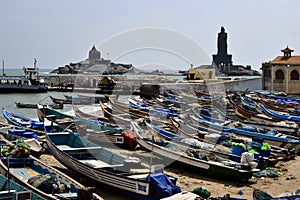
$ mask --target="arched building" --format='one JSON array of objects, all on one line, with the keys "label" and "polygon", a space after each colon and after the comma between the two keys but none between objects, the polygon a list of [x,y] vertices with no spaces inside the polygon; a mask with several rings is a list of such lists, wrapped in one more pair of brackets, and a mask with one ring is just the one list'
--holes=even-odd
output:
[{"label": "arched building", "polygon": [[272,90],[282,92],[289,94],[300,94],[300,56],[292,56],[293,50],[287,47],[281,51],[283,52],[283,56],[278,56],[273,60],[268,62],[262,63],[262,83],[263,89],[268,90]]}]

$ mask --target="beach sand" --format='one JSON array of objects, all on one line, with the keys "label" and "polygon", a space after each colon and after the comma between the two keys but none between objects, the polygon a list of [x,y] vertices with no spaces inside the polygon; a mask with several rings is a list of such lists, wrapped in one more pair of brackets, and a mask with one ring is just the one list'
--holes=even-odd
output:
[{"label": "beach sand", "polygon": [[[208,178],[204,176],[197,174],[193,172],[186,171],[182,168],[170,167],[165,167],[165,172],[166,172],[178,178],[177,185],[180,186],[183,191],[191,191],[195,188],[200,187],[204,187],[208,189],[211,193],[211,197],[219,197],[228,194],[232,197],[237,197],[247,199],[252,199],[252,193],[255,188],[259,189],[268,193],[273,197],[277,197],[284,193],[289,192],[294,192],[300,188],[299,179],[300,181],[300,172],[299,168],[300,164],[300,160],[298,156],[293,160],[283,162],[279,162],[277,165],[281,176],[274,178],[267,177],[259,178],[252,177],[249,181],[244,183],[240,182],[227,181],[225,180]],[[52,156],[49,154],[43,154],[40,159],[50,165],[62,170],[66,173],[72,177],[75,177],[78,181],[78,175],[70,170],[67,169],[61,164]],[[99,195],[106,199],[120,199],[124,200],[129,199],[106,189],[98,188]],[[118,151],[122,152],[124,156],[128,155],[132,156],[141,155],[143,154],[142,150],[133,151],[119,150]]]}]

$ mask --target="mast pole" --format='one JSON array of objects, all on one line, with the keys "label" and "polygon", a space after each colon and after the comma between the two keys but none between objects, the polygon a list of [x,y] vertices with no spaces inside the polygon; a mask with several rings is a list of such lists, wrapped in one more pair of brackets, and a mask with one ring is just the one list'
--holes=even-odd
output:
[{"label": "mast pole", "polygon": [[2,68],[3,76],[5,76],[4,69],[4,59],[2,62]]}]

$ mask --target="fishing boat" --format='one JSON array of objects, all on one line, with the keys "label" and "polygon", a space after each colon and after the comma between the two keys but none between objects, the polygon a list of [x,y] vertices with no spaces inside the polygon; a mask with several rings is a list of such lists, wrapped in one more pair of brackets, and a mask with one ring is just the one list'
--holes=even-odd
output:
[{"label": "fishing boat", "polygon": [[47,92],[47,87],[43,81],[39,80],[38,73],[38,69],[36,65],[36,58],[34,62],[34,67],[23,67],[23,69],[25,76],[21,77],[13,77],[2,75],[4,76],[0,76],[0,93],[43,93]]},{"label": "fishing boat", "polygon": [[53,102],[53,103],[60,104],[72,104],[73,102],[73,101],[68,99],[64,99],[56,98],[52,96],[49,96],[50,98]]},{"label": "fishing boat", "polygon": [[271,142],[275,145],[282,147],[288,145],[292,148],[291,149],[296,147],[300,142],[300,141],[297,137],[281,133],[275,132],[277,131],[267,132],[263,133],[250,131],[237,128],[231,128],[227,126],[224,124],[212,123],[212,122],[197,118],[198,117],[191,115],[193,116],[189,116],[191,121],[190,125],[195,125],[203,131],[213,130],[214,131],[223,132],[221,131],[227,132],[236,133],[234,134],[255,138],[259,138],[265,141],[267,141]]},{"label": "fishing boat", "polygon": [[273,111],[269,109],[263,105],[259,103],[257,105],[262,109],[264,113],[265,113],[269,116],[278,120],[283,120],[292,121],[298,123],[300,123],[300,115],[294,115],[286,113],[282,113],[282,112],[280,113]]},{"label": "fishing boat", "polygon": [[95,103],[99,103],[99,101],[107,102],[107,99],[105,95],[98,96],[97,94],[97,96],[93,95],[93,96],[78,94],[79,95],[64,95],[64,97],[68,100],[80,101],[87,102]]},{"label": "fishing boat", "polygon": [[[89,178],[95,181],[99,184],[107,186],[111,189],[119,191],[127,195],[137,199],[158,199],[172,195],[176,193],[180,192],[180,188],[176,185],[176,178],[163,173],[161,167],[158,171],[156,168],[142,165],[139,159],[130,157],[126,159],[119,155],[82,137],[78,134],[69,132],[70,133],[51,133],[47,134],[47,143],[49,150],[54,156],[58,160],[67,167],[75,171],[81,175]],[[164,182],[155,183],[155,177],[159,178]]]},{"label": "fishing boat", "polygon": [[106,118],[106,117],[98,115],[95,114],[95,115],[84,112],[80,110],[77,106],[73,104],[72,107],[73,107],[73,111],[76,117],[87,119],[96,120],[98,120],[106,122],[110,121]]},{"label": "fishing boat", "polygon": [[75,130],[76,128],[74,122],[75,117],[71,115],[66,114],[62,112],[60,112],[54,109],[52,109],[47,106],[39,104],[37,104],[37,113],[39,121],[44,122],[46,121],[44,120],[48,120],[56,124],[62,128],[64,129]]},{"label": "fishing boat", "polygon": [[[217,144],[217,140],[211,141],[207,140],[203,140],[199,138],[193,137],[195,138],[187,137],[183,137],[170,131],[168,131],[160,127],[150,123],[145,122],[146,126],[155,133],[159,136],[163,138],[168,141],[173,141],[171,142],[176,143],[179,145],[184,146],[190,148],[194,148],[198,150],[206,151],[221,157],[224,158],[234,161],[236,161],[240,162],[242,156],[238,155],[232,154],[231,149],[224,146],[220,145]],[[218,135],[217,139],[222,136]],[[145,127],[144,129],[143,127],[144,131],[146,131]]]},{"label": "fishing boat", "polygon": [[16,106],[19,108],[36,108],[36,104],[25,103],[19,102],[15,102]]},{"label": "fishing boat", "polygon": [[[133,128],[138,140],[138,143],[147,150],[151,151],[167,160],[172,160],[177,163],[181,164],[186,169],[191,169],[200,174],[206,176],[217,178],[221,178],[238,181],[248,181],[252,177],[253,171],[259,171],[256,169],[242,169],[242,165],[236,162],[221,158],[217,158],[210,154],[206,154],[203,156],[199,154],[194,149],[179,145],[170,141],[166,142],[161,142],[161,140],[158,142],[150,136],[143,136],[144,130],[140,128],[137,124],[133,122],[132,124]],[[212,157],[209,159],[210,155]]]},{"label": "fishing boat", "polygon": [[0,199],[20,200],[21,199],[40,200],[46,200],[46,198],[44,198],[31,190],[26,188],[27,187],[22,186],[14,181],[9,179],[6,177],[0,174]]},{"label": "fishing boat", "polygon": [[100,145],[103,145],[113,143],[113,144],[123,148],[131,149],[135,149],[137,146],[137,142],[135,136],[129,129],[130,127],[121,126],[117,124],[113,124],[96,120],[88,120],[81,118],[76,118],[75,122],[77,129],[78,132],[84,137]]},{"label": "fishing boat", "polygon": [[17,114],[4,109],[3,108],[2,113],[3,115],[9,124],[10,124],[21,127],[28,128],[36,130],[44,131],[44,123],[40,122],[36,120],[33,120],[31,119]]},{"label": "fishing boat", "polygon": [[[20,102],[15,102],[16,106],[19,108],[30,108],[35,109],[37,108],[37,104],[24,103]],[[49,106],[55,109],[63,109],[63,104],[58,104],[54,103],[56,104],[50,104]]]},{"label": "fishing boat", "polygon": [[[204,128],[200,126],[193,124],[186,123],[181,120],[177,120],[173,119],[172,121],[175,127],[177,127],[177,132],[185,137],[192,138],[202,141],[215,144],[217,143],[221,143],[221,145],[224,140],[228,147],[228,141],[230,142],[229,144],[234,144],[231,142],[236,142],[242,144],[244,144],[247,149],[254,149],[258,153],[259,153],[264,141],[260,139],[255,137],[251,137],[239,136],[238,134],[234,134],[226,132],[222,132]],[[286,148],[270,144],[271,149],[270,154],[268,157],[270,166],[275,164],[281,160],[290,160],[295,158],[297,153],[297,144],[290,145]],[[260,155],[257,155],[257,159],[258,159]],[[232,153],[234,150],[232,147]]]},{"label": "fishing boat", "polygon": [[218,115],[221,116],[221,119],[212,116],[211,111],[209,111],[209,113],[205,115],[201,113],[199,109],[195,108],[197,109],[193,109],[195,115],[208,121],[215,122],[223,123],[228,122],[241,124],[243,126],[256,126],[257,128],[266,129],[274,129],[280,132],[293,135],[298,136],[299,127],[298,124],[291,122],[284,121],[276,122],[271,122],[267,123],[262,121],[254,121],[248,120],[236,119],[226,115],[221,111],[218,109],[216,109]]},{"label": "fishing boat", "polygon": [[27,143],[30,147],[30,154],[37,158],[39,158],[44,151],[43,145],[45,141],[42,140],[42,139],[38,141],[36,138],[30,137],[33,135],[29,133],[28,135],[24,134],[26,131],[27,130],[19,129],[15,129],[14,127],[8,126],[6,127],[1,127],[0,130],[0,140],[13,143],[16,143],[17,140],[22,140]]},{"label": "fishing boat", "polygon": [[282,121],[283,120],[280,120],[273,118],[261,113],[253,113],[246,110],[233,101],[231,99],[230,102],[233,107],[235,112],[238,117],[244,120],[251,120],[261,122],[270,123]]},{"label": "fishing boat", "polygon": [[90,98],[73,98],[71,95],[70,97],[68,96],[66,97],[65,95],[65,99],[57,98],[56,98],[52,96],[50,96],[50,99],[54,102],[52,103],[63,104],[89,104],[87,105],[92,104],[92,99]]},{"label": "fishing boat", "polygon": [[136,140],[133,134],[129,130],[128,132],[128,127],[122,127],[118,124],[113,124],[97,120],[90,120],[69,115],[63,113],[45,106],[38,105],[38,116],[41,121],[45,121],[47,119],[52,122],[61,126],[62,129],[68,129],[79,132],[83,136],[88,139],[92,140],[92,141],[102,145],[105,143],[109,144],[113,143],[115,145],[125,148],[133,149],[137,146]]},{"label": "fishing boat", "polygon": [[136,118],[149,118],[149,113],[138,109],[132,108],[126,104],[122,102],[116,100],[112,98],[108,97],[109,102],[111,106],[113,113],[126,113],[131,115]]},{"label": "fishing boat", "polygon": [[[55,168],[50,166],[31,156],[23,158],[0,157],[0,169],[2,174],[9,175],[13,181],[14,181],[33,191],[46,199],[52,200],[65,199],[77,199],[78,193],[84,186],[78,182]],[[93,199],[102,199],[100,196],[93,192]]]},{"label": "fishing boat", "polygon": [[131,115],[127,113],[119,114],[115,114],[112,110],[111,108],[106,105],[101,101],[99,103],[104,116],[114,123],[116,124],[125,125],[125,126],[129,124],[131,120],[135,120],[137,118],[133,119]]}]

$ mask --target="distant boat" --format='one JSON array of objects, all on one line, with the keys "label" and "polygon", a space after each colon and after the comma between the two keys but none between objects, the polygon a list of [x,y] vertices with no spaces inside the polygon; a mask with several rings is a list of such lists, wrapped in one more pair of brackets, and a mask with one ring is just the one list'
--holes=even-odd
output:
[{"label": "distant boat", "polygon": [[[16,106],[19,108],[32,108],[36,109],[37,108],[37,104],[24,103],[20,102],[15,102]],[[60,104],[55,103],[54,104],[50,104],[49,106],[55,109],[63,109],[63,104],[59,103]]]},{"label": "distant boat", "polygon": [[36,66],[36,61],[35,59],[34,65],[35,66],[31,68],[29,67],[24,67],[23,70],[25,74],[26,75],[22,77],[18,77],[6,76],[3,72],[3,76],[0,76],[0,93],[40,93],[47,92],[47,86],[38,79],[38,69]]}]

